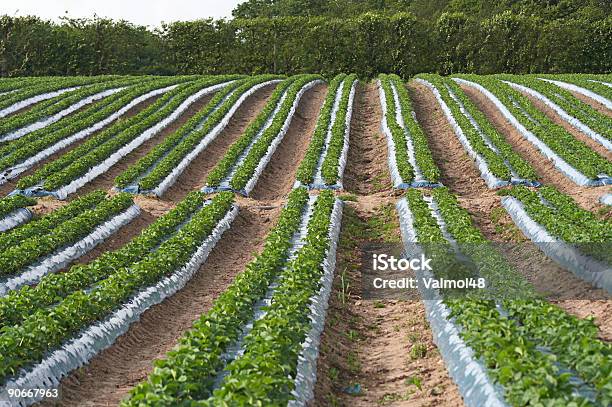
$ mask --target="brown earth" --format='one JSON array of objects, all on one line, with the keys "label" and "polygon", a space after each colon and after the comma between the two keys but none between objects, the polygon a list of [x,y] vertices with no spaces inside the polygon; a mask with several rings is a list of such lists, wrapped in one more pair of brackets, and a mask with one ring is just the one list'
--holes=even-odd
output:
[{"label": "brown earth", "polygon": [[270,161],[259,178],[251,194],[254,199],[263,200],[273,200],[285,197],[290,192],[295,181],[295,174],[307,150],[316,125],[319,113],[327,93],[327,85],[320,84],[305,92],[300,101],[286,134],[272,156]]},{"label": "brown earth", "polygon": [[583,102],[589,105],[601,113],[606,115],[612,117],[612,110],[611,110],[604,105],[597,101],[589,97],[577,92],[570,91],[573,95],[574,96],[579,99]]},{"label": "brown earth", "polygon": [[584,133],[572,126],[560,116],[552,109],[547,106],[541,101],[530,95],[523,93],[527,98],[554,123],[563,127],[566,131],[600,155],[610,161],[612,161],[612,151],[607,149],[599,143],[588,136]]},{"label": "brown earth", "polygon": [[[363,299],[360,266],[363,258],[369,258],[372,241],[390,244],[399,242],[399,227],[394,208],[396,198],[392,193],[386,158],[386,143],[379,130],[381,114],[376,85],[368,84],[357,88],[345,180],[345,186],[350,195],[343,217],[343,228],[337,256],[336,273],[319,356],[314,406],[362,406],[383,405],[406,406],[462,406],[461,396],[447,373],[445,366],[433,343],[431,332],[424,317],[424,308],[421,301],[400,301],[392,299]],[[348,388],[360,385],[361,393],[350,395]]]}]

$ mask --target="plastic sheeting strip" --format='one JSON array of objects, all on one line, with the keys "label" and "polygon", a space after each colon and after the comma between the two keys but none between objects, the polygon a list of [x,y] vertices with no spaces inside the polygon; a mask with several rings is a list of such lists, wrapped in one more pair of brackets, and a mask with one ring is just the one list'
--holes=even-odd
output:
[{"label": "plastic sheeting strip", "polygon": [[509,81],[501,81],[518,90],[526,93],[542,101],[545,105],[553,110],[565,121],[578,130],[585,134],[592,139],[603,145],[607,149],[612,151],[612,142],[603,136],[591,129],[577,118],[574,117],[569,114],[562,108],[540,92],[525,86]]},{"label": "plastic sheeting strip", "polygon": [[0,186],[10,180],[15,178],[20,174],[26,171],[37,163],[49,157],[55,153],[69,146],[75,142],[84,138],[103,128],[115,120],[122,116],[128,111],[137,105],[150,98],[167,92],[177,87],[179,85],[172,85],[167,87],[155,90],[147,93],[136,98],[126,105],[106,118],[96,123],[91,126],[76,133],[39,152],[33,156],[27,159],[23,162],[5,170],[0,175]]},{"label": "plastic sheeting strip", "polygon": [[479,84],[459,78],[452,78],[455,82],[472,87],[478,90],[494,104],[502,114],[518,131],[522,136],[530,142],[541,152],[543,156],[552,161],[555,167],[562,173],[579,186],[598,186],[612,183],[612,178],[608,177],[597,179],[591,179],[587,177],[575,168],[569,164],[558,155],[547,145],[531,132],[525,128],[499,99],[491,92]]},{"label": "plastic sheeting strip", "polygon": [[[196,251],[187,264],[173,274],[165,278],[155,285],[144,289],[135,295],[116,311],[102,321],[95,324],[86,329],[76,337],[48,355],[44,360],[28,370],[24,370],[19,376],[7,382],[4,387],[0,388],[0,400],[8,400],[8,389],[41,388],[47,389],[59,386],[61,379],[66,376],[72,371],[85,365],[96,355],[113,344],[119,336],[127,332],[131,324],[139,320],[141,315],[152,306],[160,303],[183,288],[199,269],[223,234],[228,229],[238,213],[238,207],[234,206],[217,225],[211,234]],[[11,401],[8,405],[15,406],[28,406],[42,399],[32,397]]]},{"label": "plastic sheeting strip", "polygon": [[0,220],[0,232],[5,232],[28,221],[33,217],[32,213],[29,209],[25,208],[18,208],[10,213],[6,216]]},{"label": "plastic sheeting strip", "polygon": [[611,267],[583,254],[563,241],[556,238],[549,234],[544,227],[533,220],[526,211],[522,203],[517,198],[507,196],[502,198],[502,204],[517,226],[523,233],[527,237],[539,247],[546,256],[573,273],[579,278],[607,291],[612,294],[612,269]]},{"label": "plastic sheeting strip", "polygon": [[606,98],[596,93],[582,87],[569,83],[561,81],[544,78],[537,78],[547,82],[552,83],[560,87],[574,92],[579,93],[592,99],[602,104],[609,109],[612,109],[612,102]]},{"label": "plastic sheeting strip", "polygon": [[325,326],[325,320],[334,277],[337,249],[341,227],[343,204],[342,200],[336,199],[330,220],[329,239],[330,245],[327,251],[327,255],[323,262],[323,274],[320,280],[321,287],[318,293],[311,298],[309,307],[310,313],[311,328],[302,344],[302,348],[298,358],[298,363],[296,369],[295,384],[292,395],[296,398],[288,402],[288,407],[307,406],[314,398],[314,390],[317,378],[317,362],[320,351],[320,338]]},{"label": "plastic sheeting strip", "polygon": [[[479,360],[475,358],[473,350],[464,342],[460,335],[460,328],[452,321],[448,307],[444,304],[438,291],[432,288],[419,287],[423,292],[423,298],[436,298],[431,300],[423,300],[426,312],[426,316],[430,324],[435,342],[445,363],[450,375],[458,387],[466,406],[471,407],[487,406],[492,407],[507,407],[502,389],[491,381],[487,374],[486,368]],[[414,253],[414,249],[408,249],[418,243],[413,224],[413,217],[406,199],[402,198],[396,205],[400,220],[400,227],[405,249]],[[416,274],[418,279],[434,278],[430,272],[418,270]]]},{"label": "plastic sheeting strip", "polygon": [[71,87],[34,96],[21,101],[17,102],[12,105],[0,110],[0,118],[4,117],[8,115],[26,107],[44,100],[50,99],[60,95],[80,88],[82,86],[74,86],[76,87]]},{"label": "plastic sheeting strip", "polygon": [[156,196],[160,197],[175,183],[178,178],[194,159],[224,130],[235,113],[245,101],[249,97],[262,88],[272,84],[280,82],[280,80],[271,80],[254,86],[240,96],[240,97],[220,121],[200,142],[190,153],[186,155],[183,159],[173,170],[152,192]]},{"label": "plastic sheeting strip", "polygon": [[612,193],[611,193],[601,196],[600,201],[603,204],[612,206]]},{"label": "plastic sheeting strip", "polygon": [[0,137],[0,142],[4,142],[14,140],[22,137],[32,132],[48,126],[58,121],[64,117],[87,105],[121,91],[126,87],[121,87],[103,91],[85,98],[63,110],[51,116],[33,123]]},{"label": "plastic sheeting strip", "polygon": [[140,215],[141,211],[138,205],[132,205],[131,207],[98,226],[88,235],[71,246],[61,249],[55,253],[50,255],[33,265],[28,267],[23,273],[0,282],[0,297],[6,296],[9,291],[18,289],[20,287],[38,282],[44,275],[59,271],[75,260],[86,254],[133,220]]},{"label": "plastic sheeting strip", "polygon": [[171,114],[143,132],[136,138],[129,143],[118,150],[101,163],[89,169],[87,173],[55,191],[47,191],[38,186],[22,190],[17,190],[12,193],[19,193],[28,196],[53,196],[61,200],[65,199],[70,194],[75,192],[83,186],[107,171],[125,156],[145,142],[155,136],[173,122],[186,110],[194,103],[203,96],[226,86],[233,81],[230,81],[205,88],[190,96],[175,109]]}]

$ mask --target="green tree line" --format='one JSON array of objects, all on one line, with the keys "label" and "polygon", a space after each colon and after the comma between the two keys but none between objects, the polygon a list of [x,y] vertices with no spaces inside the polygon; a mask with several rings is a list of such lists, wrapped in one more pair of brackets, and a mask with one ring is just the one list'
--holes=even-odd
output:
[{"label": "green tree line", "polygon": [[[210,19],[166,24],[156,31],[124,21],[101,19],[63,19],[59,24],[32,17],[0,17],[0,76],[52,75],[140,74],[303,73],[308,72],[332,75],[341,72],[355,72],[362,77],[371,77],[381,72],[398,74],[405,77],[421,72],[453,73],[457,72],[478,73],[588,72],[599,73],[612,71],[612,16],[596,8],[575,11],[571,17],[545,16],[517,12],[509,9],[484,17],[463,11],[446,11],[419,16],[409,12],[398,12],[384,8],[374,12],[365,7],[366,12],[352,17],[338,17],[327,15],[288,15],[214,20]],[[354,3],[371,3],[377,0],[362,0]],[[302,0],[313,4],[319,0]]]}]

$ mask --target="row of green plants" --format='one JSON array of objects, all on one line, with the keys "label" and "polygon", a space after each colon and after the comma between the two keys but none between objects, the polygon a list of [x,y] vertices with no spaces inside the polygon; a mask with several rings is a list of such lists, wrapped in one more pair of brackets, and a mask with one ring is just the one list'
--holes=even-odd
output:
[{"label": "row of green plants", "polygon": [[127,77],[112,81],[106,81],[85,86],[79,88],[63,94],[57,97],[36,104],[25,112],[0,119],[0,134],[6,134],[42,119],[52,116],[57,113],[86,98],[110,89],[128,86],[138,83],[141,79],[136,77]]},{"label": "row of green plants", "polygon": [[19,195],[15,195],[0,199],[0,219],[4,218],[12,212],[18,209],[36,205],[37,201],[36,199]]},{"label": "row of green plants", "polygon": [[331,244],[330,235],[332,215],[336,199],[332,191],[327,190],[321,192],[314,205],[303,247],[298,250],[279,276],[279,281],[265,315],[256,321],[252,329],[244,339],[244,352],[225,367],[228,373],[214,392],[212,397],[203,404],[209,406],[229,405],[238,406],[250,406],[255,402],[261,405],[286,405],[293,397],[299,357],[303,343],[311,329],[310,308],[312,298],[318,294],[321,288],[321,279],[324,273],[323,265]]},{"label": "row of green plants", "polygon": [[[524,282],[513,289],[515,297],[490,299],[471,296],[443,300],[451,311],[451,319],[461,327],[461,335],[487,369],[487,374],[503,387],[505,399],[512,405],[592,405],[591,401],[576,391],[576,385],[570,380],[574,374],[596,390],[596,403],[607,405],[612,399],[610,372],[612,367],[612,346],[598,338],[598,330],[592,319],[579,319],[535,296],[529,284]],[[432,192],[448,231],[459,243],[481,243],[487,240],[473,224],[467,211],[459,207],[456,197],[441,187]],[[423,198],[422,192],[411,190],[406,194],[414,219],[414,225],[419,243],[444,243],[445,239],[440,228]],[[508,280],[523,279],[510,266],[506,266],[509,273]],[[478,272],[490,282],[488,271],[479,266]],[[471,257],[476,265],[483,264],[472,252]],[[551,352],[543,352],[542,347],[548,347]],[[497,273],[497,266],[488,270]],[[506,314],[500,313],[499,304]]]},{"label": "row of green plants", "polygon": [[[537,75],[540,77],[570,83],[578,86],[604,97],[609,100],[612,100],[612,88],[604,84],[598,82],[602,81],[608,83],[612,83],[612,79],[608,76],[604,75],[596,76],[598,75],[582,74],[548,74],[544,75]],[[595,83],[593,80],[600,81]]]},{"label": "row of green plants", "polygon": [[312,184],[317,171],[317,167],[321,156],[324,152],[325,142],[328,132],[332,126],[331,119],[332,112],[338,92],[341,86],[345,86],[345,79],[347,75],[342,73],[335,76],[329,83],[326,97],[320,111],[316,126],[307,151],[304,158],[301,162],[296,174],[296,179],[304,185]]},{"label": "row of green plants", "polygon": [[24,317],[19,324],[4,327],[0,333],[0,384],[18,373],[21,369],[39,361],[50,351],[58,347],[90,325],[103,319],[119,308],[144,287],[149,287],[187,264],[198,249],[211,234],[220,221],[226,216],[233,207],[234,198],[232,193],[222,193],[217,195],[171,237],[163,242],[156,250],[145,255],[140,261],[116,270],[108,277],[98,282],[89,290],[77,290],[62,298],[53,307],[41,309]]},{"label": "row of green plants", "polygon": [[218,76],[214,77],[207,77],[180,85],[174,89],[166,93],[154,103],[136,115],[124,120],[120,121],[101,132],[90,138],[86,142],[55,160],[46,164],[31,175],[21,178],[16,187],[24,189],[37,185],[42,182],[43,188],[48,191],[52,191],[84,175],[94,166],[102,162],[116,151],[136,138],[143,132],[168,116],[180,105],[193,94],[204,88],[227,81],[227,76]]},{"label": "row of green plants", "polygon": [[[40,95],[73,87],[120,79],[122,77],[116,76],[96,76],[92,77],[82,76],[76,76],[74,77],[56,77],[26,78],[4,79],[0,82],[0,87],[1,91],[5,91],[18,90],[16,92],[3,96],[0,102],[0,109],[3,109],[29,98]],[[50,99],[52,103],[61,100],[61,95]]]},{"label": "row of green plants", "polygon": [[[398,76],[381,74],[379,78],[385,97],[386,106],[384,106],[387,125],[390,131],[395,147],[395,157],[398,171],[403,183],[412,183],[415,178],[415,172],[409,161],[409,154],[407,142],[408,136],[412,141],[414,149],[414,155],[416,163],[426,180],[431,183],[437,183],[440,176],[439,168],[435,164],[424,133],[421,127],[414,117],[409,94],[402,80]],[[398,122],[396,114],[399,110],[401,114],[403,126]],[[394,90],[398,93],[399,106],[395,103]]]},{"label": "row of green plants", "polygon": [[347,116],[352,108],[349,104],[351,101],[350,95],[357,78],[356,74],[351,74],[345,78],[339,105],[334,122],[331,127],[331,136],[324,159],[321,165],[321,176],[326,185],[333,185],[337,184],[342,174],[339,173],[341,163],[340,162],[341,156],[345,148],[345,136],[350,127],[350,123],[346,123]]},{"label": "row of green plants", "polygon": [[598,133],[612,141],[612,117],[606,115],[600,112],[587,103],[583,102],[569,91],[551,83],[538,79],[538,75],[506,75],[496,75],[500,80],[504,80],[516,83],[532,89],[542,94],[566,111],[571,116],[576,118]]},{"label": "row of green plants", "polygon": [[22,162],[53,145],[107,118],[138,97],[157,89],[167,87],[185,81],[187,77],[172,77],[168,78],[159,78],[152,80],[144,80],[126,89],[105,98],[99,102],[85,108],[81,111],[76,112],[42,129],[36,130],[20,138],[0,146],[0,170],[5,170]]},{"label": "row of green plants", "polygon": [[[46,308],[72,293],[90,287],[99,281],[107,278],[117,271],[136,263],[155,251],[161,244],[175,234],[196,213],[202,209],[204,200],[202,192],[191,192],[177,206],[148,226],[136,237],[119,249],[103,253],[90,263],[73,265],[67,272],[46,275],[34,286],[24,286],[17,290],[10,291],[6,297],[0,298],[0,329],[7,325],[15,325],[21,323],[24,318],[40,309]],[[60,209],[48,216],[52,216],[60,212],[63,217],[55,221],[60,221],[71,212]],[[103,192],[99,191],[87,197],[96,197],[103,196]]]},{"label": "row of green plants", "polygon": [[612,235],[612,221],[600,219],[591,212],[582,208],[570,197],[551,186],[545,186],[536,191],[523,187],[517,187],[500,191],[499,194],[503,196],[512,196],[520,201],[530,218],[545,228],[551,235],[568,243],[576,245],[580,250],[598,259],[612,263],[612,257],[609,252]]},{"label": "row of green plants", "polygon": [[[263,110],[249,126],[244,133],[229,149],[207,178],[206,185],[210,187],[218,187],[226,178],[231,176],[228,183],[233,190],[242,190],[253,176],[258,164],[265,155],[274,139],[278,136],[289,114],[298,94],[302,88],[315,80],[321,79],[320,75],[298,75],[289,78],[278,85]],[[271,124],[264,129],[265,124],[271,119]],[[244,159],[240,159],[245,153]]]},{"label": "row of green plants", "polygon": [[248,153],[235,172],[230,182],[230,186],[235,190],[243,190],[249,181],[253,176],[257,167],[262,159],[268,151],[272,143],[279,135],[286,121],[292,119],[289,115],[299,93],[304,87],[316,80],[322,80],[321,75],[299,75],[294,82],[287,90],[286,98],[281,105],[270,126],[266,129],[258,140],[253,144]]},{"label": "row of green plants", "polygon": [[297,233],[309,199],[306,188],[297,188],[291,192],[276,224],[266,238],[262,252],[252,260],[215,302],[210,310],[199,318],[180,340],[177,347],[168,353],[167,357],[157,362],[147,381],[141,383],[132,390],[130,398],[123,405],[160,404],[177,405],[188,400],[199,400],[206,399],[212,395],[216,378],[225,366],[223,355],[239,338],[245,325],[253,318],[255,303],[265,296],[269,286],[278,276],[286,265],[292,244],[292,237]]},{"label": "row of green plants", "polygon": [[[44,218],[37,222],[31,222],[27,225],[1,237],[0,268],[0,276],[6,276],[18,273],[28,266],[34,264],[41,259],[50,255],[58,250],[71,245],[91,233],[95,228],[124,211],[134,204],[130,194],[120,194],[96,203],[95,207],[87,209],[81,212],[64,210],[60,215],[71,214],[70,218],[61,223],[49,224],[49,219]],[[39,227],[43,222],[49,226],[45,233]],[[82,208],[79,204],[72,208]]]},{"label": "row of green plants", "polygon": [[[57,209],[50,213],[32,220],[28,223],[0,235],[0,251],[3,251],[28,239],[36,236],[40,234],[46,234],[58,225],[71,219],[85,211],[93,208],[105,199],[106,194],[101,191],[95,191],[84,196],[77,198],[66,205]],[[35,198],[27,198],[17,194],[10,198],[22,197],[23,201],[35,200]]]},{"label": "row of green plants", "polygon": [[186,155],[193,151],[203,138],[217,126],[242,95],[258,84],[280,78],[273,75],[260,75],[237,81],[216,93],[208,104],[179,129],[168,137],[148,154],[115,179],[115,184],[120,188],[124,188],[137,181],[139,190],[145,191],[151,190],[161,183],[182,160]]},{"label": "row of green plants", "polygon": [[[430,82],[438,91],[442,99],[449,108],[455,120],[475,152],[484,158],[489,169],[494,176],[500,179],[509,181],[512,177],[511,167],[521,179],[533,180],[537,178],[535,171],[520,155],[515,152],[505,138],[491,123],[463,91],[457,83],[452,80],[437,75],[423,74],[416,77]],[[495,151],[487,145],[484,137],[488,138],[497,151]],[[470,115],[477,124],[477,128],[463,111],[463,110]]]},{"label": "row of green plants", "polygon": [[542,112],[534,106],[526,96],[493,76],[457,75],[459,77],[480,84],[494,94],[523,126],[530,131],[565,161],[586,176],[592,179],[597,179],[601,174],[612,175],[612,163],[599,155],[585,144],[569,133],[562,127],[554,123]]}]

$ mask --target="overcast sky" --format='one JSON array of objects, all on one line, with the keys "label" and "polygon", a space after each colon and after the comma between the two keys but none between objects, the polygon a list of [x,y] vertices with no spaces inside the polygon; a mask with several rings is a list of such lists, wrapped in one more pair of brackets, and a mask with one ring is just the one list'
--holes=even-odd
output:
[{"label": "overcast sky", "polygon": [[192,20],[211,17],[217,18],[226,17],[231,17],[231,11],[241,1],[237,0],[89,0],[0,0],[0,14],[17,15],[35,15],[43,18],[57,20],[58,16],[81,17],[90,17],[94,15],[116,19],[124,19],[140,25],[159,27],[162,21],[167,22],[179,20]]}]

